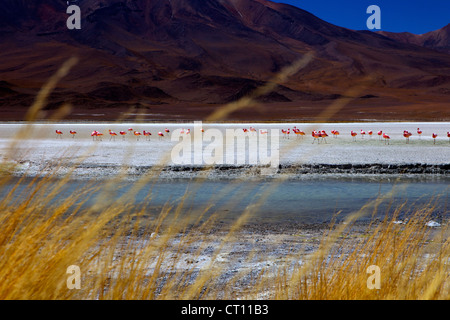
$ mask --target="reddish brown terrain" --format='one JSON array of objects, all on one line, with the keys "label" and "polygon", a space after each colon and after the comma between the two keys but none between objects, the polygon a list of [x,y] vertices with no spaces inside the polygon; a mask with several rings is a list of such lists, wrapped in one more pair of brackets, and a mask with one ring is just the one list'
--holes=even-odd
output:
[{"label": "reddish brown terrain", "polygon": [[[272,91],[257,97],[253,107],[231,113],[224,120],[266,121],[313,120],[329,106],[345,99],[346,104],[326,119],[336,121],[373,120],[395,120],[450,121],[450,54],[449,27],[422,35],[382,33],[350,30],[330,24],[299,8],[263,0],[78,0],[82,13],[82,30],[67,30],[66,2],[59,0],[2,0],[0,6],[0,120],[21,120],[42,86],[58,69],[64,61],[73,56],[80,58],[78,63],[52,93],[41,117],[48,117],[65,102],[70,103],[73,109],[66,119],[114,120],[118,118],[133,119],[137,113],[145,120],[163,120],[174,121],[206,119],[214,110],[248,95],[269,82],[275,81],[277,85]],[[313,54],[312,61],[283,81],[275,77],[286,67],[295,63],[309,52]]]},{"label": "reddish brown terrain", "polygon": [[413,44],[424,47],[448,53],[450,53],[450,24],[449,24],[441,29],[429,32],[424,34],[418,35],[406,32],[399,33],[395,33],[382,31],[378,33],[392,39],[402,43]]}]

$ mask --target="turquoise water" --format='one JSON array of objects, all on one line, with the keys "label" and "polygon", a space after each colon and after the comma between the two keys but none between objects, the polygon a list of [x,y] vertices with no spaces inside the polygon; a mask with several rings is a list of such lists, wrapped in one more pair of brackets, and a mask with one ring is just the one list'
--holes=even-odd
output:
[{"label": "turquoise water", "polygon": [[[182,204],[182,214],[196,215],[204,212],[206,207],[211,206],[205,216],[214,213],[220,214],[220,219],[226,222],[234,220],[247,210],[253,208],[252,221],[267,223],[318,223],[330,221],[337,212],[341,218],[358,210],[375,199],[383,199],[377,210],[377,215],[382,216],[393,211],[396,206],[407,202],[406,209],[434,201],[436,205],[435,214],[439,216],[448,215],[448,207],[450,178],[405,179],[331,178],[322,178],[303,180],[290,180],[279,182],[275,180],[258,181],[221,180],[198,182],[186,179],[158,181],[144,186],[128,200],[148,208],[149,215],[157,215],[166,203],[175,207]],[[135,184],[131,182],[122,182],[118,184],[113,184],[109,187],[102,185],[101,191],[107,191],[106,202],[115,200],[127,194]],[[87,182],[79,181],[70,181],[59,191],[57,199],[62,200],[84,187]],[[91,198],[84,206],[93,206],[98,192],[91,194]],[[17,182],[12,180],[9,185],[4,187],[0,193],[4,194]],[[26,186],[26,179],[16,191],[17,195]],[[369,216],[374,212],[371,206],[367,212]]]}]

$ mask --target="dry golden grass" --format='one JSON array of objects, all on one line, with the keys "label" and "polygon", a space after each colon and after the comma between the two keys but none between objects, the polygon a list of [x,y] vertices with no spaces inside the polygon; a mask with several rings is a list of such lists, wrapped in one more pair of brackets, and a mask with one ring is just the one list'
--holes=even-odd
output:
[{"label": "dry golden grass", "polygon": [[[158,177],[158,170],[141,177],[124,195],[117,197],[114,186],[124,178],[123,172],[114,179],[98,184],[87,185],[68,196],[61,196],[61,191],[68,186],[69,177],[54,180],[52,176],[29,180],[22,178],[6,193],[6,187],[11,185],[11,177],[6,173],[15,169],[5,160],[0,177],[0,187],[4,195],[0,200],[0,223],[2,230],[0,237],[0,299],[248,299],[449,299],[449,264],[450,250],[447,223],[437,229],[429,229],[424,224],[435,209],[433,205],[428,206],[398,207],[380,223],[369,224],[365,233],[353,234],[355,219],[369,212],[375,216],[381,198],[376,200],[341,224],[333,225],[324,235],[319,247],[311,253],[294,250],[281,261],[272,261],[275,268],[263,268],[255,274],[254,270],[241,270],[226,278],[229,265],[222,263],[220,257],[226,249],[240,241],[240,233],[246,222],[251,221],[270,190],[252,205],[248,207],[232,225],[224,228],[217,223],[221,215],[210,211],[210,205],[193,212],[183,204],[188,194],[174,206],[167,205],[159,212],[150,207],[152,195],[150,191],[145,202],[135,202],[135,196],[140,190],[152,184]],[[32,120],[45,103],[46,97],[57,81],[67,73],[76,61],[71,59],[49,82],[30,111],[28,120]],[[79,266],[81,271],[81,289],[67,289],[67,268],[72,265]],[[367,268],[373,264],[381,269],[381,289],[369,289]],[[194,261],[201,256],[203,251],[212,246],[209,261],[199,268],[193,263],[186,262],[186,254]],[[216,120],[218,115],[251,105],[252,99],[228,106],[211,117]],[[244,259],[268,262],[263,252],[248,252]],[[407,211],[410,218],[406,224],[394,224],[397,215]],[[340,101],[328,112],[335,113],[346,102]],[[215,234],[222,235],[218,245],[211,242]],[[302,67],[310,60],[308,55],[296,68]],[[270,87],[259,90],[265,94]],[[274,187],[283,181],[274,181]],[[289,68],[288,75],[296,71]]]},{"label": "dry golden grass", "polygon": [[[284,282],[277,288],[276,297],[283,299],[313,299],[317,300],[330,299],[334,300],[339,299],[349,300],[354,299],[449,299],[449,264],[450,250],[447,226],[439,231],[431,229],[425,225],[435,208],[431,206],[413,208],[407,223],[403,225],[394,223],[396,216],[405,210],[405,206],[399,206],[395,211],[392,217],[387,216],[382,222],[369,226],[367,235],[352,240],[351,226],[353,217],[345,224],[328,233],[322,241],[321,246],[308,260],[306,264],[284,276]],[[380,289],[369,289],[368,285],[369,277],[372,273],[367,270],[369,266],[378,266],[380,271]]]},{"label": "dry golden grass", "polygon": [[[281,261],[274,261],[276,268],[263,269],[256,275],[247,270],[239,271],[226,281],[235,289],[243,278],[250,281],[240,290],[225,290],[221,279],[229,266],[220,262],[218,256],[225,251],[225,247],[239,242],[239,232],[249,213],[245,213],[233,226],[222,231],[216,223],[218,215],[210,215],[207,219],[202,213],[188,217],[182,201],[175,207],[166,207],[158,214],[146,206],[121,199],[110,199],[97,208],[83,205],[94,191],[101,193],[94,185],[63,199],[58,199],[59,190],[64,187],[64,181],[55,182],[45,178],[34,180],[22,191],[20,201],[15,196],[19,189],[15,189],[0,201],[2,232],[0,236],[1,270],[0,299],[234,299],[238,298],[309,299],[449,299],[449,256],[450,251],[447,225],[435,230],[426,226],[434,206],[412,208],[407,224],[394,224],[396,215],[406,210],[401,206],[396,209],[394,215],[381,222],[369,225],[366,232],[355,236],[352,230],[355,216],[348,218],[346,223],[335,225],[325,233],[319,247],[311,253],[293,251]],[[194,262],[206,247],[211,245],[210,231],[225,234],[210,255],[210,261],[200,269],[184,261],[187,252]],[[78,265],[82,271],[81,290],[69,290],[66,285],[67,277],[66,270],[69,265]],[[379,266],[381,273],[381,288],[372,290],[367,287],[369,275],[366,270],[371,265]],[[252,261],[259,252],[248,252],[246,259]],[[265,257],[259,256],[258,261],[264,261]]]}]

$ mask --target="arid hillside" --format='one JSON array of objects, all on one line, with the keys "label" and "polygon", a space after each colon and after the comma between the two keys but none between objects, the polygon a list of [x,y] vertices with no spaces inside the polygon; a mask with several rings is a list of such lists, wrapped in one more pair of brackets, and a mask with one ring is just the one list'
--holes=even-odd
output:
[{"label": "arid hillside", "polygon": [[[330,120],[341,121],[364,120],[450,120],[450,73],[449,26],[422,36],[350,30],[330,24],[299,8],[263,0],[79,0],[82,20],[82,30],[69,30],[66,26],[66,1],[52,0],[23,1],[3,0],[0,5],[0,116],[2,120],[21,120],[42,86],[64,61],[73,56],[80,58],[78,63],[51,94],[42,117],[47,117],[64,103],[73,105],[68,119],[104,119],[131,118],[140,113],[145,120],[184,120],[205,119],[219,107],[252,94],[256,89],[275,81],[274,89],[255,97],[253,107],[231,113],[225,120],[311,120],[339,99],[351,98]],[[279,77],[281,72],[304,58],[306,54],[313,54],[311,61],[285,78]]]}]

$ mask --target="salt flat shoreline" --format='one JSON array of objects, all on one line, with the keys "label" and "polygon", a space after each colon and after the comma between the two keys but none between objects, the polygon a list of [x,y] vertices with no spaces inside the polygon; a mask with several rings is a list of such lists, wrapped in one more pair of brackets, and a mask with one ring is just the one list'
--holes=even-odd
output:
[{"label": "salt flat shoreline", "polygon": [[[0,154],[5,162],[17,164],[14,174],[18,176],[34,176],[45,175],[57,168],[56,176],[63,176],[70,172],[73,179],[98,179],[114,177],[121,173],[128,179],[137,179],[145,173],[159,172],[159,177],[168,179],[202,177],[210,179],[247,178],[269,178],[289,176],[291,178],[314,178],[321,175],[340,177],[352,177],[376,175],[425,177],[432,176],[448,177],[450,169],[450,144],[446,134],[450,129],[450,122],[418,122],[293,123],[202,123],[204,129],[217,129],[223,133],[227,129],[238,130],[252,126],[257,129],[280,131],[295,127],[306,132],[305,137],[279,134],[279,162],[266,170],[266,166],[250,164],[216,164],[211,166],[191,164],[181,165],[171,162],[170,153],[178,142],[171,140],[170,134],[181,128],[194,130],[194,123],[76,123],[0,123]],[[121,131],[131,129],[139,131],[147,130],[153,133],[149,140],[128,134],[124,137],[118,136],[111,140],[107,130]],[[319,144],[312,141],[311,133],[312,129],[325,130],[330,136]],[[388,133],[391,138],[389,142],[380,140],[376,134],[378,130]],[[102,141],[97,141],[90,136],[93,129],[103,133]],[[403,129],[413,133],[408,144],[403,136]],[[156,135],[167,128],[171,132],[161,139]],[[341,133],[336,139],[331,136],[331,130],[337,130]],[[360,130],[373,131],[373,136],[359,134]],[[418,127],[424,132],[420,138],[416,132]],[[27,130],[28,135],[24,138],[17,135]],[[352,130],[358,133],[356,139],[350,136]],[[73,137],[69,134],[69,130],[74,130],[78,133]],[[54,130],[60,130],[64,133],[58,137]],[[437,133],[438,137],[434,141],[431,133]],[[210,142],[203,142],[203,150]]]},{"label": "salt flat shoreline", "polygon": [[234,180],[238,179],[247,180],[268,180],[285,179],[294,180],[299,179],[304,180],[325,178],[330,179],[360,178],[369,179],[388,179],[392,178],[413,179],[450,179],[450,164],[435,165],[421,164],[403,164],[399,165],[373,164],[351,164],[333,165],[325,164],[293,165],[282,165],[266,173],[261,173],[267,167],[249,166],[217,166],[208,168],[197,166],[170,166],[161,168],[149,166],[138,166],[134,167],[110,165],[79,165],[73,166],[73,164],[62,165],[55,163],[32,163],[28,161],[20,161],[14,172],[15,176],[42,177],[50,175],[61,178],[70,173],[72,180],[99,180],[120,177],[125,180],[137,180],[156,173],[159,180],[192,179],[225,180]]}]

